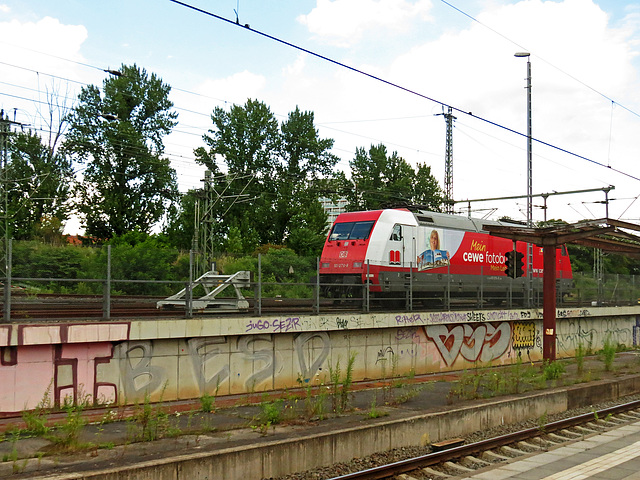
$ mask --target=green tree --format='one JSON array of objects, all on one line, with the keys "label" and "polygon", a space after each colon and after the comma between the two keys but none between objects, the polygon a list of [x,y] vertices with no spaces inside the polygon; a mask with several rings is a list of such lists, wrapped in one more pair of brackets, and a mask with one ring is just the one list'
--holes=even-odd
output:
[{"label": "green tree", "polygon": [[344,195],[349,201],[349,210],[369,210],[401,205],[416,204],[439,211],[443,196],[437,180],[432,176],[430,166],[419,164],[416,171],[401,157],[395,151],[389,156],[386,148],[382,143],[376,146],[372,145],[368,151],[361,147],[357,149],[354,159],[350,162],[351,172],[351,180],[345,191]]},{"label": "green tree", "polygon": [[[212,172],[211,187],[214,191],[216,206],[215,211],[217,216],[213,219],[218,229],[218,242],[224,242],[231,228],[237,229],[241,236],[245,251],[250,252],[261,243],[271,242],[276,186],[276,173],[280,139],[278,131],[278,123],[270,109],[263,103],[256,100],[248,100],[244,106],[233,105],[229,111],[216,107],[212,114],[213,128],[202,137],[210,149],[200,148],[195,151],[196,160],[207,167]],[[218,157],[223,157],[227,172],[223,175],[216,163]]]},{"label": "green tree", "polygon": [[173,104],[168,98],[170,87],[154,74],[149,75],[142,67],[122,65],[121,75],[104,79],[102,90],[93,85],[83,88],[78,98],[79,102],[70,117],[70,129],[64,145],[65,151],[73,160],[86,166],[82,173],[83,178],[75,192],[79,199],[77,208],[82,216],[87,235],[105,239],[134,230],[147,232],[162,219],[169,206],[178,199],[176,176],[168,159],[162,157],[164,148],[162,140],[176,124],[177,114],[171,110]]},{"label": "green tree", "polygon": [[[244,106],[233,105],[228,111],[216,107],[212,115],[213,128],[203,137],[210,149],[201,148],[195,151],[197,160],[211,171],[211,187],[216,205],[215,232],[216,243],[236,253],[249,253],[260,245],[285,243],[293,248],[301,248],[306,252],[315,251],[323,239],[327,220],[318,201],[317,182],[331,173],[338,159],[330,151],[334,140],[320,138],[314,124],[314,113],[296,108],[280,126],[266,104],[249,99]],[[216,159],[224,160],[226,173],[222,174]]]},{"label": "green tree", "polygon": [[[132,231],[120,236],[115,236],[107,242],[111,247],[111,276],[116,279],[129,280],[185,280],[188,276],[188,270],[177,272],[174,267],[178,264],[178,251],[169,245],[165,236],[156,234],[152,235],[138,231]],[[172,285],[145,283],[125,283],[116,284],[117,291],[128,294],[144,294],[167,295],[179,290],[183,286],[179,284]],[[107,247],[99,248],[95,264],[99,270],[93,273],[98,278],[104,278],[104,270],[107,264]]]},{"label": "green tree", "polygon": [[181,196],[178,205],[172,205],[169,211],[167,223],[164,229],[164,232],[170,245],[181,250],[190,250],[193,246],[193,242],[195,230],[195,226],[196,204],[200,195],[200,190],[190,190]]},{"label": "green tree", "polygon": [[9,222],[12,227],[11,234],[15,239],[31,239],[41,236],[44,230],[50,229],[46,240],[53,241],[60,238],[62,231],[62,222],[68,219],[70,210],[69,202],[70,190],[73,174],[70,161],[56,153],[54,144],[46,146],[39,135],[31,131],[15,133],[11,135],[9,144],[10,160],[7,171],[8,185],[7,193],[8,201]]},{"label": "green tree", "polygon": [[314,113],[309,111],[303,112],[297,107],[281,125],[281,160],[278,179],[274,239],[285,239],[285,244],[298,253],[306,255],[319,255],[326,235],[327,217],[318,200],[320,195],[318,187],[325,180],[331,177],[338,158],[330,152],[334,142],[333,139],[321,139],[314,123]]},{"label": "green tree", "polygon": [[440,211],[444,200],[444,193],[438,182],[431,172],[431,167],[425,164],[418,164],[414,182],[412,186],[412,190],[413,194],[412,201],[428,210],[436,211]]}]

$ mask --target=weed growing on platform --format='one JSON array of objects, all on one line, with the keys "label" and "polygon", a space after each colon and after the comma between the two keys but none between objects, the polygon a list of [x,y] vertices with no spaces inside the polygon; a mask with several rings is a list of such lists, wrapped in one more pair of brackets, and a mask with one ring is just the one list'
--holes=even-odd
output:
[{"label": "weed growing on platform", "polygon": [[334,413],[341,413],[347,410],[349,406],[349,398],[353,380],[353,368],[357,352],[352,352],[348,360],[346,372],[344,377],[342,377],[340,363],[340,358],[338,357],[335,367],[329,366],[329,375],[331,383],[331,387],[332,409]]},{"label": "weed growing on platform", "polygon": [[[148,392],[145,396],[143,405],[134,404],[134,413],[129,420],[132,424],[133,428],[130,429],[133,434],[134,440],[139,441],[151,441],[160,439],[166,436],[172,436],[177,433],[171,428],[167,411],[160,405],[155,405],[151,403]],[[165,382],[160,399],[160,404],[166,387]]]},{"label": "weed growing on platform", "polygon": [[307,420],[311,420],[313,417],[323,420],[325,416],[325,406],[328,395],[328,391],[329,387],[325,387],[322,383],[318,386],[315,396],[314,393],[314,387],[310,382],[302,386],[303,380],[298,377],[298,382],[302,387],[305,393],[304,402],[304,406],[305,416]]},{"label": "weed growing on platform", "polygon": [[560,379],[565,372],[565,368],[564,364],[558,361],[554,361],[550,362],[546,359],[543,364],[543,376],[545,380],[550,380],[554,381]]},{"label": "weed growing on platform", "polygon": [[575,351],[575,358],[577,370],[577,375],[582,375],[584,368],[584,360],[586,352],[584,347],[582,343],[580,342],[576,348]]},{"label": "weed growing on platform", "polygon": [[264,401],[260,403],[260,407],[261,411],[260,415],[261,423],[278,424],[282,421],[283,417],[284,404],[284,400],[279,399],[272,401]]},{"label": "weed growing on platform", "polygon": [[75,404],[73,398],[66,398],[63,407],[67,415],[64,421],[58,424],[54,433],[45,437],[59,450],[66,452],[71,452],[94,446],[91,444],[82,444],[80,441],[80,434],[87,422],[83,417],[83,412],[87,404],[87,397]]},{"label": "weed growing on platform", "polygon": [[25,410],[21,412],[22,419],[26,425],[26,429],[23,433],[36,436],[43,436],[49,433],[51,429],[47,425],[49,415],[51,411],[51,401],[50,394],[53,383],[50,383],[48,387],[44,393],[42,398],[34,410]]},{"label": "weed growing on platform", "polygon": [[206,413],[210,413],[214,411],[215,405],[215,396],[204,393],[200,398],[201,410]]},{"label": "weed growing on platform", "polygon": [[17,444],[20,438],[20,430],[11,432],[9,440],[12,445],[12,451],[8,454],[4,454],[2,458],[2,462],[6,462],[11,461],[15,463],[18,459]]},{"label": "weed growing on platform", "polygon": [[346,411],[349,406],[349,397],[351,389],[353,382],[353,368],[356,358],[357,352],[352,352],[348,361],[346,373],[344,378],[342,382],[342,387],[340,397],[340,408],[342,412]]},{"label": "weed growing on platform", "polygon": [[608,372],[613,370],[613,365],[618,346],[613,343],[610,336],[608,336],[605,341],[601,353],[601,357],[604,364],[604,369]]},{"label": "weed growing on platform", "polygon": [[388,415],[388,412],[381,410],[377,408],[377,396],[374,394],[370,408],[366,415],[367,418],[372,419],[373,419]]},{"label": "weed growing on platform", "polygon": [[341,373],[340,359],[339,356],[334,367],[329,364],[329,375],[331,387],[332,410],[334,413],[338,413],[339,403],[338,399],[339,397],[339,389]]},{"label": "weed growing on platform", "polygon": [[[206,413],[212,413],[215,409],[215,401],[219,391],[220,387],[220,380],[218,377],[215,390],[213,394],[208,394],[210,393],[204,392],[200,399],[201,407],[202,411]],[[252,390],[255,386],[255,382],[252,388]]]}]

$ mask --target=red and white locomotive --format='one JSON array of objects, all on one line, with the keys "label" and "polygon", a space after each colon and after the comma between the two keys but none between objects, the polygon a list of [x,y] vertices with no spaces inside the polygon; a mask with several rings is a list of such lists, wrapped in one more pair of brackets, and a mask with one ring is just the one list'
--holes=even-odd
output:
[{"label": "red and white locomotive", "polygon": [[[527,271],[531,267],[535,285],[542,286],[543,252],[541,247],[533,246],[533,265],[526,265],[526,242],[515,242],[519,258],[524,256],[524,266],[515,274],[520,278],[510,278],[505,273],[507,252],[514,251],[512,240],[491,236],[483,229],[483,225],[514,225],[507,223],[425,211],[414,212],[406,209],[387,209],[382,210],[343,213],[338,216],[326,240],[320,262],[320,279],[328,296],[360,296],[368,276],[371,294],[375,297],[397,297],[409,289],[424,298],[442,298],[448,292],[453,297],[476,297],[481,289],[485,300],[498,303],[510,296],[516,299],[524,299]],[[558,248],[557,263],[558,292],[566,292],[572,283],[571,264],[565,248]]]}]

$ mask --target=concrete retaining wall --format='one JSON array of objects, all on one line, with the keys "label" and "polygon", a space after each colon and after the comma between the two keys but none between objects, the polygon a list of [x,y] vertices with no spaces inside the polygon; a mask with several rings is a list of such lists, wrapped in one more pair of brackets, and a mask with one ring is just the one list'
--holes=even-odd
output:
[{"label": "concrete retaining wall", "polygon": [[[520,358],[526,361],[540,360],[542,356],[542,312],[538,310],[495,310],[454,312],[416,312],[405,314],[263,317],[200,317],[191,319],[115,321],[111,322],[38,324],[34,323],[0,325],[0,416],[34,408],[43,401],[61,403],[68,397],[105,403],[131,404],[142,401],[148,395],[152,401],[198,398],[204,394],[227,395],[329,383],[329,370],[339,364],[344,373],[349,358],[354,355],[353,381],[384,378],[412,373],[421,374],[458,370],[476,365],[509,364]],[[557,356],[572,356],[578,344],[594,351],[600,349],[606,339],[629,346],[638,344],[640,307],[557,309]]]}]

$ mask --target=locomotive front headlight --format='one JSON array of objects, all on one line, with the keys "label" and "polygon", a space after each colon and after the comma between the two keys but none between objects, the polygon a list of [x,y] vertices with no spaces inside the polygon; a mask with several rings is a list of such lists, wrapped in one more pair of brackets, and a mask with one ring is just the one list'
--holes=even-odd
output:
[{"label": "locomotive front headlight", "polygon": [[363,264],[362,262],[354,262],[353,265],[354,268],[362,268]]},{"label": "locomotive front headlight", "polygon": [[330,263],[321,263],[321,268],[328,268],[330,267]]}]

